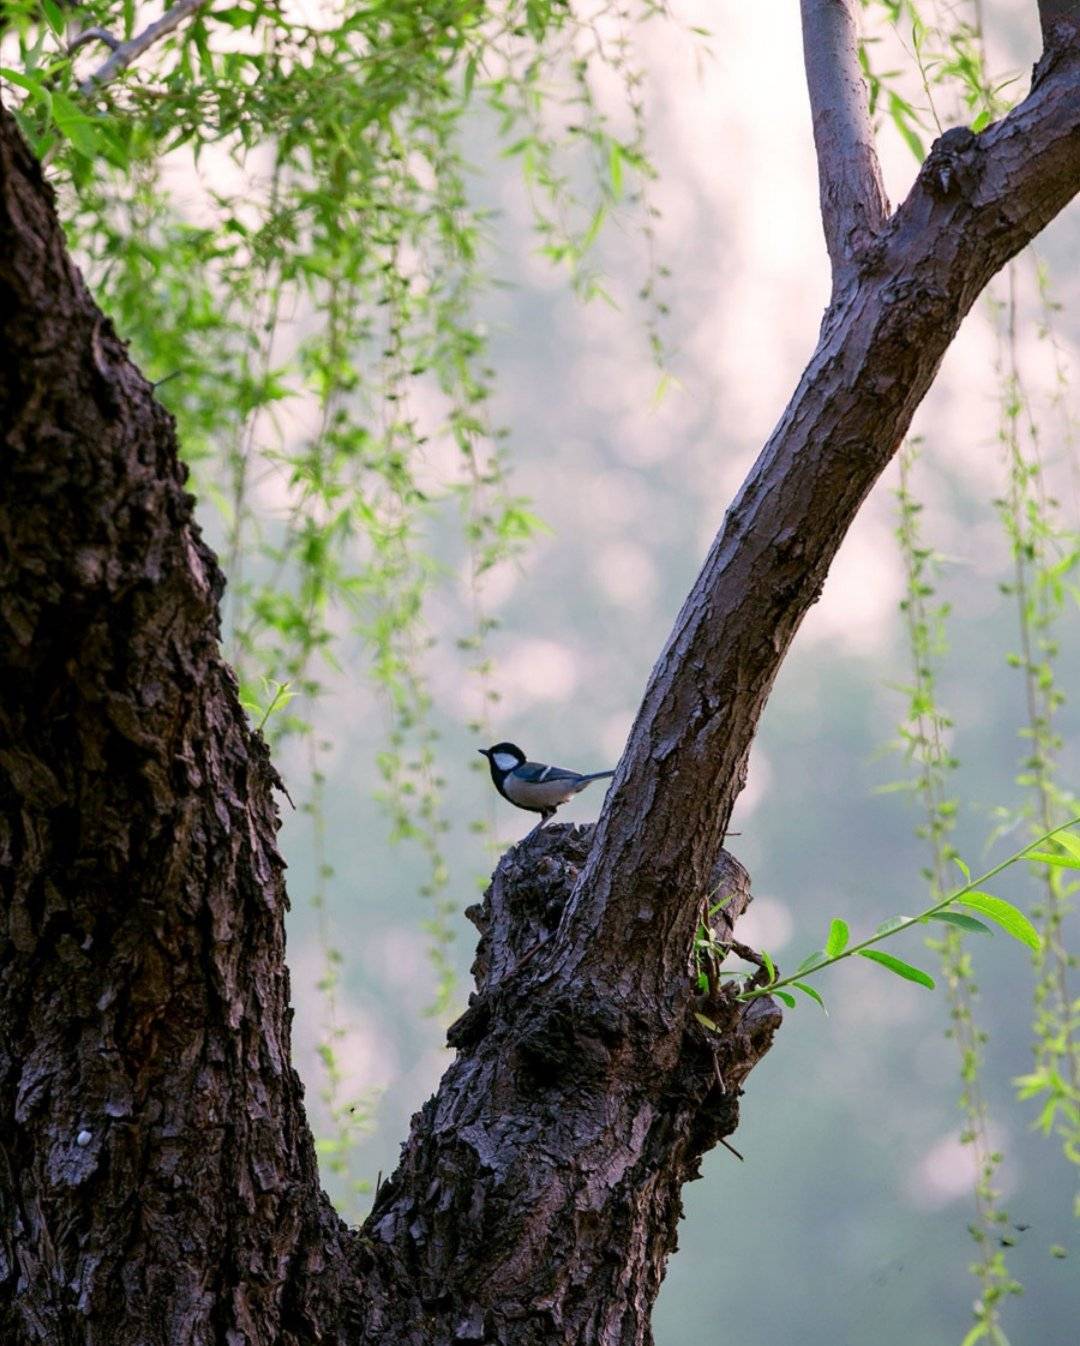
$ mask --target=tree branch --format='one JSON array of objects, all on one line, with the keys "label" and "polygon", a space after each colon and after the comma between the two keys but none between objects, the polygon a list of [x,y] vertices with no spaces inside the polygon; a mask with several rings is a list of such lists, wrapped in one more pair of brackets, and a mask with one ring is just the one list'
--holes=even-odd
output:
[{"label": "tree branch", "polygon": [[74,54],[83,47],[98,41],[103,42],[113,53],[122,45],[119,39],[107,30],[101,27],[89,27],[78,33],[68,44],[67,52],[69,56]]},{"label": "tree branch", "polygon": [[908,198],[861,259],[860,269],[826,312],[821,337],[790,404],[731,507],[654,671],[600,820],[588,865],[564,920],[563,959],[603,964],[617,981],[637,984],[654,974],[662,954],[650,945],[660,937],[689,943],[699,902],[745,776],[750,745],[775,676],[804,615],[819,595],[832,560],[862,501],[892,458],[962,319],[990,278],[1080,191],[1080,43],[1049,49],[1037,68],[1031,94],[1003,120],[978,135],[956,128],[936,142]]},{"label": "tree branch", "polygon": [[[154,44],[173,31],[188,17],[206,4],[208,0],[180,0],[167,11],[160,18],[126,42],[118,44],[104,63],[79,84],[79,92],[86,96],[103,87]],[[103,38],[108,41],[116,40]]]},{"label": "tree branch", "polygon": [[804,57],[818,167],[822,221],[835,284],[851,269],[860,250],[880,231],[888,215],[888,205],[883,186],[869,113],[868,95],[858,62],[858,34],[852,0],[801,0]]},{"label": "tree branch", "polygon": [[1080,0],[1038,0],[1038,6],[1044,46],[1050,47],[1058,34],[1065,38],[1070,33],[1075,34],[1080,28]]}]

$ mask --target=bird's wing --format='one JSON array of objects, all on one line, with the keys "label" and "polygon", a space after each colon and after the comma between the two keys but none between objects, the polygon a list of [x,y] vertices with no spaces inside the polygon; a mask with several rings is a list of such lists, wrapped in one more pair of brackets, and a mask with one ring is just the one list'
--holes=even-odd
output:
[{"label": "bird's wing", "polygon": [[555,781],[572,782],[580,779],[580,774],[568,769],[531,762],[526,762],[513,769],[510,774],[519,780],[528,783],[554,782]]},{"label": "bird's wing", "polygon": [[504,796],[521,808],[540,812],[553,811],[573,796],[581,788],[575,772],[565,776],[531,779],[523,778],[519,769],[507,774],[502,780],[500,788]]}]

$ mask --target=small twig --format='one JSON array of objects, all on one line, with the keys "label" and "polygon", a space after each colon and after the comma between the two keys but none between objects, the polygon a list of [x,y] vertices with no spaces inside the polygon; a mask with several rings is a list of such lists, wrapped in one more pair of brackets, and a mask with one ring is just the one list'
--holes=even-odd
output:
[{"label": "small twig", "polygon": [[729,939],[724,941],[733,952],[740,958],[760,968],[766,967],[763,957],[749,946],[733,939]]},{"label": "small twig", "polygon": [[726,1140],[726,1138],[720,1137],[720,1144],[722,1145],[737,1157],[741,1162],[745,1162],[744,1158],[739,1151]]},{"label": "small twig", "polygon": [[114,52],[122,45],[121,41],[106,29],[99,27],[89,27],[78,34],[69,42],[67,50],[69,55],[72,55],[82,47],[93,41],[101,41]]},{"label": "small twig", "polygon": [[178,27],[182,22],[205,4],[208,0],[179,0],[159,18],[128,41],[117,45],[108,59],[95,71],[78,85],[80,93],[87,96],[105,85],[155,43]]}]

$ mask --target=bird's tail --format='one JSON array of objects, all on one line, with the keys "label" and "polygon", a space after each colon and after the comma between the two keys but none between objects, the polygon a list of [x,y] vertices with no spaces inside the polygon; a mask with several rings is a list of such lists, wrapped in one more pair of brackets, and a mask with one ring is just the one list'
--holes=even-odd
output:
[{"label": "bird's tail", "polygon": [[589,773],[581,775],[581,780],[585,782],[590,782],[594,780],[613,777],[615,773],[613,769],[594,773]]}]

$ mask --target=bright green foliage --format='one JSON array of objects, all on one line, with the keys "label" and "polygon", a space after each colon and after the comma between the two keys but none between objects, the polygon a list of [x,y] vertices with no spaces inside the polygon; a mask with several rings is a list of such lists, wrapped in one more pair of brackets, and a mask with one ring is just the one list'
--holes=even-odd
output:
[{"label": "bright green foliage", "polygon": [[886,968],[902,978],[921,984],[929,989],[934,989],[935,983],[932,977],[924,971],[905,961],[879,950],[873,949],[858,950],[860,956],[871,960]]},{"label": "bright green foliage", "polygon": [[[970,919],[953,911],[954,906],[967,906],[980,911],[1024,944],[1039,944],[1039,936],[1025,915],[1011,903],[987,893],[980,886],[1013,865],[1029,858],[1033,848],[1042,845],[1051,838],[1065,834],[1064,829],[1080,825],[1080,818],[1075,818],[1014,852],[992,868],[913,916],[896,917],[884,923],[868,937],[854,944],[841,943],[836,938],[837,952],[823,951],[812,953],[803,958],[792,976],[781,976],[771,956],[762,950],[761,957],[767,978],[758,985],[744,986],[738,992],[738,999],[747,1000],[774,994],[779,990],[852,956],[867,957],[901,976],[932,988],[934,980],[919,969],[891,955],[881,953],[876,946],[916,926],[943,919],[967,928]],[[705,944],[707,933],[703,925],[698,932],[698,940]],[[717,951],[724,953],[724,946],[715,944],[715,936],[707,935]],[[833,920],[830,933],[842,924],[847,929],[845,922]],[[975,922],[982,932],[988,930],[983,923]],[[1070,847],[1080,840],[1070,835]],[[721,970],[720,975],[732,975]]]},{"label": "bright green foliage", "polygon": [[847,945],[849,938],[849,931],[845,922],[839,919],[834,919],[831,924],[825,947],[825,952],[828,957],[837,957]]}]

